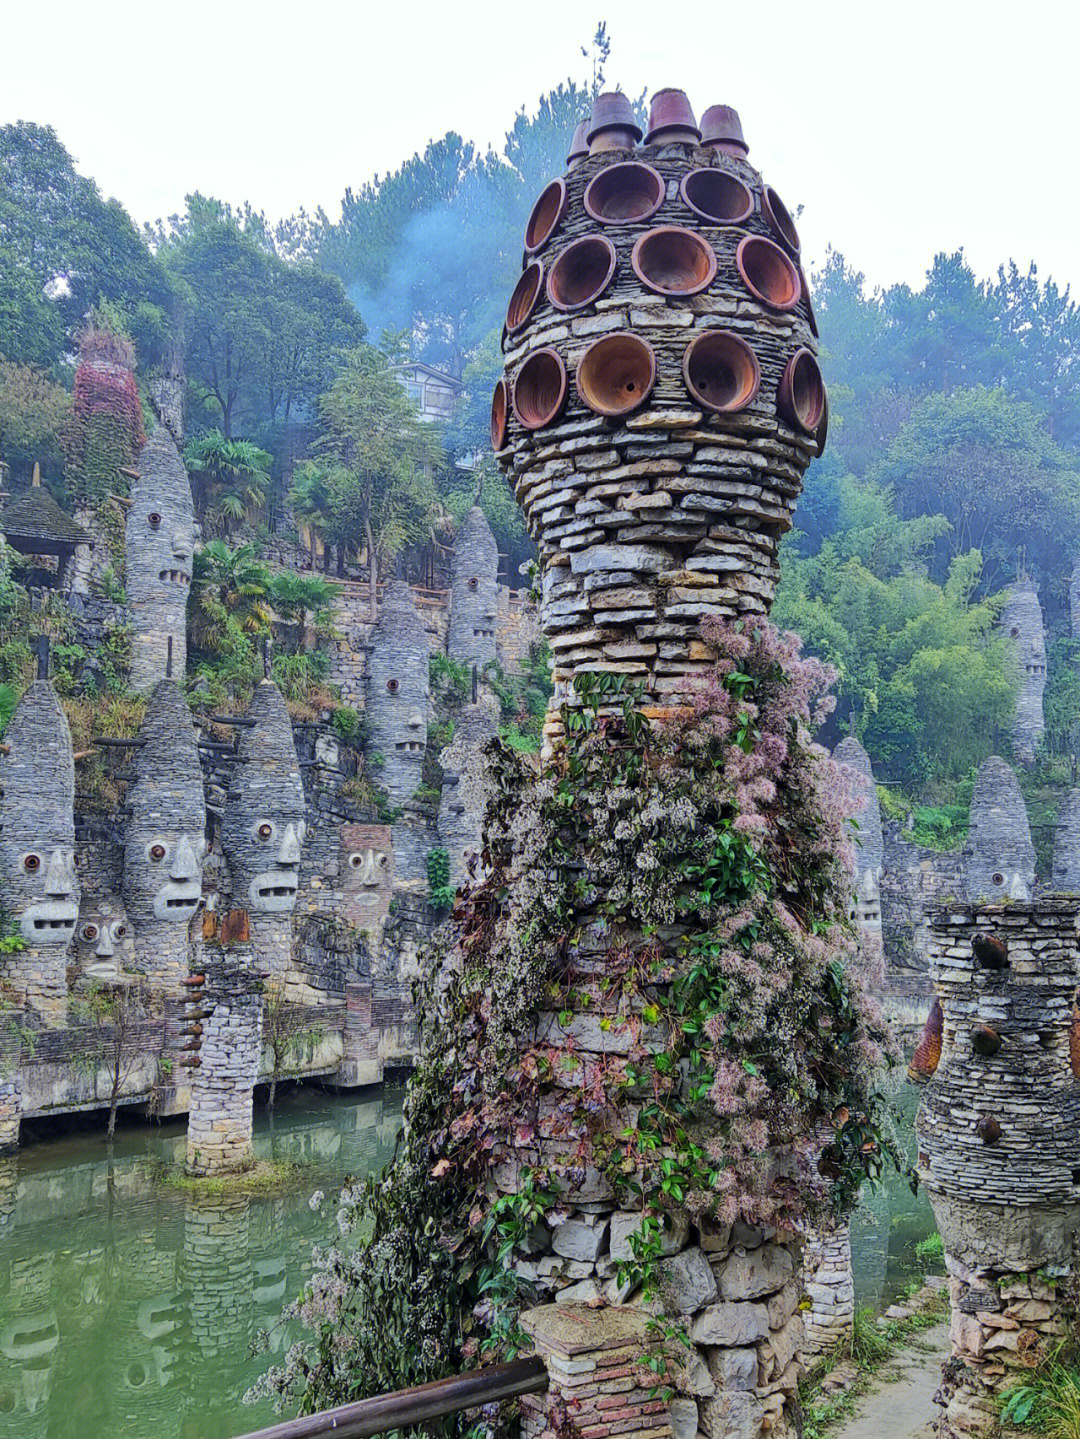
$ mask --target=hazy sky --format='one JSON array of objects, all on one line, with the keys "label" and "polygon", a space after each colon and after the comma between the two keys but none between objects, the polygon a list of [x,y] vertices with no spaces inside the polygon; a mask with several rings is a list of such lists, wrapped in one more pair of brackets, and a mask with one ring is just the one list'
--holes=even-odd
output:
[{"label": "hazy sky", "polygon": [[1080,188],[1078,172],[1080,13],[1073,4],[842,0],[757,0],[708,5],[688,0],[545,0],[544,4],[486,0],[371,3],[189,0],[169,5],[121,0],[56,4],[5,5],[0,23],[0,123],[23,118],[53,125],[81,169],[141,221],[175,213],[191,189],[264,209],[271,218],[321,205],[336,218],[344,189],[391,168],[448,128],[480,143],[500,142],[515,113],[567,75],[584,78],[588,67],[580,52],[603,17],[612,41],[607,82],[631,93],[673,85],[687,90],[697,111],[722,100],[739,108],[753,160],[793,208],[801,202],[804,250],[817,263],[831,241],[875,283],[919,282],[935,251],[963,246],[977,272],[990,275],[1009,256],[1080,290]]}]

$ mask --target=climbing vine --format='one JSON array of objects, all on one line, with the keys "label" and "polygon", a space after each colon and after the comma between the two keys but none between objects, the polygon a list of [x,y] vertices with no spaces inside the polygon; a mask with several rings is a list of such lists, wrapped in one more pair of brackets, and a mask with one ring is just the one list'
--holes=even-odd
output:
[{"label": "climbing vine", "polygon": [[845,1203],[891,1152],[880,1126],[874,1077],[888,1059],[883,1023],[862,989],[849,921],[845,790],[831,761],[809,737],[828,709],[831,674],[776,630],[713,626],[705,631],[716,658],[712,675],[661,712],[644,713],[642,695],[620,675],[581,676],[562,715],[566,742],[540,773],[500,741],[492,745],[493,789],[485,820],[485,879],[460,899],[417,988],[422,1055],[407,1097],[402,1140],[390,1171],[344,1191],[337,1218],[344,1243],[317,1255],[312,1283],[292,1311],[311,1333],[259,1387],[312,1411],[354,1396],[438,1377],[480,1353],[513,1353],[518,1309],[529,1298],[509,1260],[546,1214],[552,1218],[590,1175],[643,1220],[625,1282],[648,1285],[668,1212],[679,1208],[697,1221],[794,1224]]}]

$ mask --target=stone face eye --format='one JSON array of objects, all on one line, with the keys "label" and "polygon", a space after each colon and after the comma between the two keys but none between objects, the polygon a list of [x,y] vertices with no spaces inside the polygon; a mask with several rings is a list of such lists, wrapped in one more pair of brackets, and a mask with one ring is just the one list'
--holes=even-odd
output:
[{"label": "stone face eye", "polygon": [[162,518],[159,512],[151,512],[148,516],[148,522],[153,529],[156,529],[160,526]]},{"label": "stone face eye", "polygon": [[349,863],[352,868],[359,868],[363,861],[362,855],[354,853],[349,858]]},{"label": "stone face eye", "polygon": [[468,588],[473,591],[477,590],[479,583],[478,578],[474,577],[469,579],[468,584]]},{"label": "stone face eye", "polygon": [[123,939],[127,934],[127,928],[126,924],[120,923],[115,926],[114,932],[116,939]]},{"label": "stone face eye", "polygon": [[82,938],[88,942],[95,940],[98,936],[98,928],[95,924],[89,923],[83,926],[82,933]]},{"label": "stone face eye", "polygon": [[27,854],[23,860],[23,867],[26,872],[31,874],[35,873],[40,869],[42,861],[39,855],[35,854]]},{"label": "stone face eye", "polygon": [[264,822],[257,827],[257,834],[259,839],[265,841],[271,837],[273,831],[272,826],[268,823]]},{"label": "stone face eye", "polygon": [[165,858],[166,850],[164,845],[158,843],[152,845],[149,850],[149,856],[152,861],[159,862]]},{"label": "stone face eye", "polygon": [[397,693],[400,687],[400,682],[396,679],[388,679],[386,687],[390,693]]}]

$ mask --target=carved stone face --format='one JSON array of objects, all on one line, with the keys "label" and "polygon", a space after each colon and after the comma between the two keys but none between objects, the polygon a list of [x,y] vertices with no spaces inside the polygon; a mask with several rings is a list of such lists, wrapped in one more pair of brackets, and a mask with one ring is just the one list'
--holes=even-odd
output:
[{"label": "carved stone face", "polygon": [[126,523],[127,585],[133,623],[132,685],[139,690],[165,676],[169,638],[173,643],[173,675],[182,675],[186,651],[185,630],[187,598],[191,583],[195,528],[195,516],[189,481],[173,439],[164,424],[160,424],[144,446],[139,459],[140,479],[133,483]]},{"label": "carved stone face", "polygon": [[422,781],[429,703],[430,646],[411,591],[403,581],[396,581],[387,586],[373,636],[368,679],[367,706],[370,728],[370,752],[380,754],[384,763],[376,778],[396,805],[409,800]]},{"label": "carved stone face", "polygon": [[233,903],[254,913],[285,915],[293,911],[297,897],[302,844],[306,836],[306,806],[288,711],[280,693],[272,681],[264,680],[256,689],[249,717],[256,723],[242,732],[239,762],[234,766],[224,813],[222,843],[231,878]]},{"label": "carved stone face", "polygon": [[473,507],[463,521],[455,541],[451,585],[451,614],[448,632],[447,649],[451,658],[459,662],[481,666],[496,658],[497,593],[498,552],[496,542],[481,508]]},{"label": "carved stone face", "polygon": [[341,826],[340,889],[345,897],[344,910],[346,917],[360,928],[371,928],[385,919],[392,894],[394,878],[394,861],[391,828],[387,826],[345,823]]},{"label": "carved stone face", "polygon": [[79,888],[75,868],[73,807],[74,799],[74,770],[70,732],[60,704],[48,681],[37,681],[24,694],[4,736],[11,752],[0,761],[0,782],[4,786],[0,807],[0,879],[6,908],[15,920],[26,943],[34,948],[67,945],[74,933],[78,914]]},{"label": "carved stone face", "polygon": [[113,895],[94,897],[84,895],[75,932],[75,952],[82,974],[95,978],[114,978],[124,971],[132,968],[134,956],[133,938],[125,907],[119,896]]},{"label": "carved stone face", "polygon": [[129,794],[131,813],[125,842],[123,896],[135,931],[158,924],[186,926],[198,908],[202,892],[202,863],[205,852],[205,805],[202,774],[190,712],[176,681],[163,680],[155,687],[139,736],[141,743],[134,760],[137,779]]}]

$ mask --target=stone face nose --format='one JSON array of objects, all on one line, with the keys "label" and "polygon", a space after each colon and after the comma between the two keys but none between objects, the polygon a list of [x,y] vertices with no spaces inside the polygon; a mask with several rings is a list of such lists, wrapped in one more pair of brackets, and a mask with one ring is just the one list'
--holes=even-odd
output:
[{"label": "stone face nose", "polygon": [[173,863],[170,869],[170,877],[174,880],[188,880],[196,878],[198,874],[198,864],[192,847],[186,836],[182,835],[178,842]]},{"label": "stone face nose", "polygon": [[69,898],[73,890],[73,873],[71,864],[61,849],[55,849],[51,856],[46,876],[45,887],[45,894],[52,898]]},{"label": "stone face nose", "polygon": [[113,957],[115,951],[111,937],[111,926],[103,923],[100,927],[98,941],[95,951],[96,956],[103,958]]},{"label": "stone face nose", "polygon": [[369,848],[366,853],[364,865],[361,874],[361,884],[368,887],[372,887],[378,884],[377,868],[375,852]]},{"label": "stone face nose", "polygon": [[419,711],[415,711],[410,717],[407,723],[410,729],[416,729],[422,728],[424,724],[424,720],[422,715]]},{"label": "stone face nose", "polygon": [[286,828],[278,854],[278,863],[282,865],[294,865],[299,863],[301,855],[299,842],[294,824],[289,823]]},{"label": "stone face nose", "polygon": [[191,553],[193,546],[193,540],[191,535],[183,532],[178,532],[173,535],[172,548],[173,554],[179,558],[187,558]]}]

